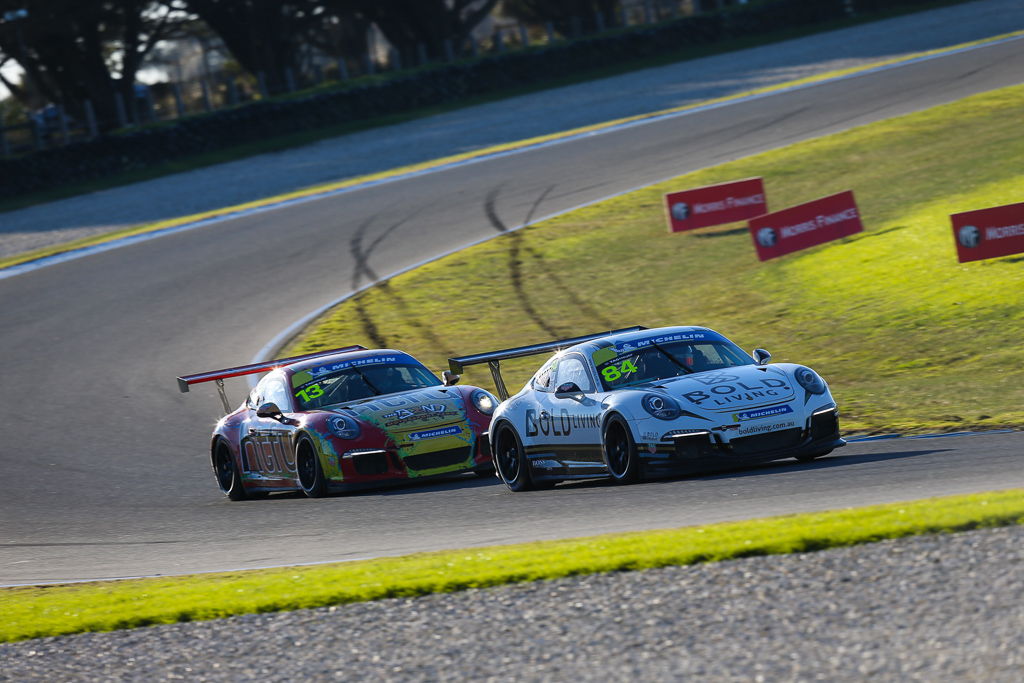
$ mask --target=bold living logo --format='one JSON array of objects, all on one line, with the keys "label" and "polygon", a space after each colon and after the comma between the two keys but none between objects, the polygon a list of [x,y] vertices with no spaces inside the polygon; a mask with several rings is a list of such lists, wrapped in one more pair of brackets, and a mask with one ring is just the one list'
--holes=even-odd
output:
[{"label": "bold living logo", "polygon": [[741,221],[763,214],[767,211],[767,205],[762,178],[752,178],[665,194],[665,205],[669,231],[678,232]]}]

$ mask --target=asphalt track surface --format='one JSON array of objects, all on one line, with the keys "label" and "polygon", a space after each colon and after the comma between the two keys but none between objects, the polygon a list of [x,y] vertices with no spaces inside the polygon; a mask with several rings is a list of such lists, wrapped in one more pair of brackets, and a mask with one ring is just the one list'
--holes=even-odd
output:
[{"label": "asphalt track surface", "polygon": [[245,362],[278,330],[366,281],[463,244],[508,230],[526,220],[709,165],[1021,82],[1024,71],[1024,40],[1015,41],[493,160],[214,225],[71,261],[0,281],[3,419],[0,584],[175,573],[335,560],[436,549],[682,525],[992,489],[1024,486],[1024,434],[860,443],[810,465],[779,463],[746,471],[617,488],[591,482],[520,496],[475,479],[319,500],[289,497],[237,504],[226,501],[215,489],[204,444],[221,407],[213,391],[178,394],[174,376]]}]

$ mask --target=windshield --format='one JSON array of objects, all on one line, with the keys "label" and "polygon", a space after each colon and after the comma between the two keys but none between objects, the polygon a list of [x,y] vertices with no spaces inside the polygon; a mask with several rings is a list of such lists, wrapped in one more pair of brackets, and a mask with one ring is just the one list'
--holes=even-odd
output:
[{"label": "windshield", "polygon": [[624,352],[596,366],[605,390],[609,390],[703,371],[754,364],[751,358],[732,343],[720,341],[688,342],[651,343],[642,348]]},{"label": "windshield", "polygon": [[299,410],[307,410],[369,398],[374,396],[441,385],[439,379],[423,366],[415,363],[384,363],[379,362],[361,365],[341,364],[348,367],[327,369],[313,376],[310,372],[298,372],[293,377],[294,396]]}]

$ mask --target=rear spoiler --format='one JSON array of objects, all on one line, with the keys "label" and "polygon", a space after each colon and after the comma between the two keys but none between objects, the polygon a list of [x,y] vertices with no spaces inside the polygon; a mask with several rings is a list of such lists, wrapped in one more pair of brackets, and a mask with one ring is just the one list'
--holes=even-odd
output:
[{"label": "rear spoiler", "polygon": [[461,374],[466,366],[488,363],[500,400],[504,400],[510,397],[500,372],[500,361],[515,358],[540,354],[551,351],[555,351],[594,339],[621,333],[640,331],[648,328],[642,326],[635,326],[626,328],[590,334],[582,336],[501,350],[448,359],[450,371],[456,374]]},{"label": "rear spoiler", "polygon": [[177,377],[178,387],[182,393],[188,393],[191,385],[212,381],[216,382],[226,412],[232,412],[223,387],[223,380],[225,379],[269,371],[279,367],[297,362],[336,354],[362,350],[367,350],[363,345],[351,345],[349,346],[307,354],[272,360],[259,363]]}]

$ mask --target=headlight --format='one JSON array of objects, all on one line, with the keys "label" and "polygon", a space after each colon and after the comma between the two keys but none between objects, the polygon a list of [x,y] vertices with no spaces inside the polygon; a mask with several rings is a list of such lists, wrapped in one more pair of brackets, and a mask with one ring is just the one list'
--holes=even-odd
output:
[{"label": "headlight", "polygon": [[358,422],[347,416],[339,415],[328,418],[327,423],[332,433],[337,436],[343,439],[350,440],[356,439],[360,436],[361,430]]},{"label": "headlight", "polygon": [[645,410],[651,415],[656,418],[664,420],[671,420],[679,417],[681,410],[679,405],[671,398],[667,396],[654,394],[646,394],[642,400],[642,404]]},{"label": "headlight", "polygon": [[491,415],[498,405],[499,401],[492,395],[485,391],[477,388],[471,395],[472,402],[478,411],[486,415]]},{"label": "headlight", "polygon": [[797,381],[807,392],[814,394],[823,394],[826,390],[826,385],[823,379],[811,369],[804,367],[798,367],[794,373]]}]

